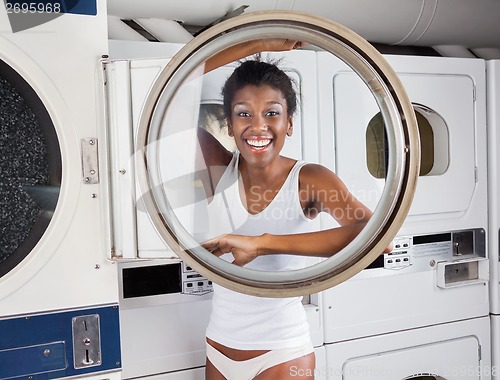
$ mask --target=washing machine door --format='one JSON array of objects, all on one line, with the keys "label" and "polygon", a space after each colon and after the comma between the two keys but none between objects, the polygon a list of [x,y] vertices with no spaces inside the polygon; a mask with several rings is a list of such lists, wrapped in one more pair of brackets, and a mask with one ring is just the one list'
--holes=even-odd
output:
[{"label": "washing machine door", "polygon": [[47,110],[33,88],[24,80],[22,76],[7,63],[0,59],[0,205],[1,210],[0,229],[0,278],[4,276],[18,266],[32,250],[44,234],[52,218],[59,196],[61,181],[61,156],[55,128]]},{"label": "washing machine door", "polygon": [[[389,65],[373,47],[353,32],[331,21],[318,17],[299,13],[278,11],[252,13],[234,18],[221,23],[201,34],[177,53],[157,78],[145,102],[139,124],[136,152],[136,168],[143,201],[151,219],[162,239],[190,266],[209,279],[233,290],[260,296],[279,297],[313,293],[335,285],[349,278],[370,264],[387,246],[395,235],[407,214],[415,187],[419,164],[418,134],[413,109],[399,80]],[[203,195],[203,189],[196,180],[196,174],[205,169],[199,165],[200,150],[197,138],[199,100],[202,87],[200,83],[206,60],[218,52],[238,44],[271,37],[291,39],[307,43],[311,49],[326,50],[347,63],[371,91],[378,105],[385,124],[388,152],[386,184],[373,215],[361,233],[341,251],[330,258],[300,270],[286,271],[256,271],[233,265],[211,254],[200,245],[208,232],[204,228],[208,202]]]}]

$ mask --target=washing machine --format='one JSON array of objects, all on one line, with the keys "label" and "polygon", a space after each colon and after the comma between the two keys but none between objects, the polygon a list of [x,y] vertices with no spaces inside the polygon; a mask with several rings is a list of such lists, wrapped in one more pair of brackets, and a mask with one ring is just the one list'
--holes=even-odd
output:
[{"label": "washing machine", "polygon": [[[119,276],[123,366],[123,377],[152,376],[163,373],[179,376],[202,376],[205,362],[205,331],[211,308],[212,283],[180,260],[176,253],[160,238],[143,205],[134,163],[137,129],[144,103],[157,76],[183,45],[177,44],[109,40],[110,55],[102,67],[106,83],[108,126],[106,134],[110,167],[110,212],[112,216],[113,234],[112,254],[117,261]],[[295,51],[279,55],[281,66],[292,78],[300,91],[301,108],[294,120],[294,135],[285,143],[284,154],[294,158],[317,161],[317,150],[307,146],[317,141],[314,131],[317,124],[315,105],[316,99],[316,72],[308,68],[315,59],[315,53],[311,51]],[[199,82],[186,85],[186,95],[176,108],[191,107],[186,98],[198,98],[193,109],[182,113],[183,117],[196,115],[194,122],[216,136],[230,150],[235,148],[232,140],[219,122],[222,109],[221,89],[224,82],[237,65],[231,64],[201,76]],[[320,358],[323,342],[322,317],[320,311],[320,296],[316,293],[304,296],[304,303],[309,320],[312,339]],[[173,135],[164,150],[163,162],[174,162],[180,168],[185,157],[189,157],[189,138],[184,137],[188,132],[182,130]],[[164,180],[177,186],[184,173],[176,173],[174,177]],[[192,125],[193,119],[180,122],[168,120],[169,125]],[[185,225],[195,223],[188,217],[195,213],[188,209]],[[309,127],[314,132],[306,135],[303,131]],[[308,112],[312,115],[305,121],[303,115]],[[189,183],[184,183],[183,188],[189,191]]]},{"label": "washing machine", "polygon": [[500,126],[500,109],[498,104],[498,100],[500,92],[500,61],[495,60],[487,61],[487,90],[488,97],[487,101],[488,121],[488,151],[489,165],[488,169],[489,183],[489,227],[491,232],[489,236],[490,268],[491,279],[490,282],[490,305],[492,329],[492,365],[497,368],[500,363],[500,313],[499,272],[499,233],[500,229],[499,206],[497,195],[500,187],[499,176],[498,160],[500,136],[498,130]]},{"label": "washing machine", "polygon": [[407,379],[432,380],[477,379],[491,379],[496,370],[491,364],[490,353],[490,335],[489,317],[484,317],[414,329],[404,332],[396,332],[346,341],[338,344],[326,345],[326,365],[322,372],[330,379],[396,380]]},{"label": "washing machine", "polygon": [[[483,60],[435,57],[385,56],[401,79],[415,110],[419,128],[421,151],[421,166],[413,202],[407,217],[393,242],[393,252],[380,256],[370,267],[349,280],[323,293],[325,343],[331,343],[424,327],[438,324],[488,316],[489,310],[489,269],[487,249],[488,230],[486,106],[485,64]],[[319,161],[331,168],[343,179],[354,194],[373,209],[377,206],[380,191],[385,185],[387,149],[375,99],[351,68],[326,54],[318,53],[321,119],[320,143],[322,154]],[[333,118],[335,125],[334,131],[328,125]],[[408,331],[408,339],[415,335]]]},{"label": "washing machine", "polygon": [[119,378],[121,365],[116,265],[107,260],[108,243],[103,205],[107,202],[102,191],[99,131],[102,127],[99,107],[101,86],[96,79],[99,73],[99,60],[107,51],[106,11],[103,2],[89,1],[68,11],[48,9],[45,2],[36,2],[40,7],[28,14],[12,8],[12,1],[0,6],[0,84],[1,122],[0,143],[1,159],[0,200],[2,209],[0,227],[0,378],[19,378],[42,379],[74,376]]}]

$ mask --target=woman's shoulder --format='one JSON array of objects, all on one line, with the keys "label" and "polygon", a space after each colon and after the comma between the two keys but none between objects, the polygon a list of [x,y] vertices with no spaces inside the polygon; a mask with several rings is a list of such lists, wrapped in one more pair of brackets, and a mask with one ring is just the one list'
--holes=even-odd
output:
[{"label": "woman's shoulder", "polygon": [[324,166],[320,164],[304,162],[302,162],[302,168],[301,166],[300,176],[306,178],[312,177],[313,178],[317,176],[329,175],[334,174],[333,172]]},{"label": "woman's shoulder", "polygon": [[304,163],[300,170],[299,176],[299,180],[301,185],[313,185],[316,187],[322,187],[322,185],[336,185],[340,180],[338,176],[332,171],[326,167],[320,164],[312,163]]}]

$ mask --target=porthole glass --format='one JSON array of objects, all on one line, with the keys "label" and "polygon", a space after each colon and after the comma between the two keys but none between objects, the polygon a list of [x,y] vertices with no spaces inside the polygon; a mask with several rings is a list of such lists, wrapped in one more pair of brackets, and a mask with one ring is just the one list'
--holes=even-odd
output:
[{"label": "porthole glass", "polygon": [[0,60],[0,207],[2,211],[0,219],[0,278],[14,268],[29,254],[46,231],[56,207],[61,183],[61,160],[58,139],[51,119],[44,105],[33,89],[12,67]]},{"label": "porthole glass", "polygon": [[429,374],[424,374],[422,375],[417,375],[408,377],[402,380],[445,380],[443,377],[435,375]]},{"label": "porthole glass", "polygon": [[[419,155],[415,116],[399,80],[388,64],[373,47],[352,32],[326,19],[292,12],[264,12],[244,15],[228,20],[201,34],[182,49],[159,75],[150,91],[143,108],[137,136],[136,166],[142,200],[159,235],[190,267],[218,284],[240,292],[261,296],[276,297],[299,295],[316,292],[340,283],[363,269],[381,254],[398,231],[409,209],[418,172]],[[198,145],[199,102],[206,60],[216,53],[235,45],[272,37],[291,39],[304,42],[309,46],[329,52],[350,66],[372,92],[384,120],[389,150],[385,185],[375,212],[361,232],[343,249],[334,256],[303,269],[262,271],[240,267],[220,259],[203,248],[200,244],[206,238],[204,229],[212,225],[219,227],[217,223],[205,223],[210,197],[200,185],[199,175],[218,175],[216,169],[199,166],[201,150]],[[226,223],[233,225],[236,221],[226,217]],[[224,204],[225,209],[239,206],[235,205]]]},{"label": "porthole glass", "polygon": [[[421,156],[419,176],[443,175],[449,165],[449,137],[447,125],[442,117],[436,112],[429,108],[419,104],[413,104],[416,118],[418,126]],[[385,178],[388,151],[386,134],[382,114],[378,113],[369,121],[366,131],[366,161],[367,167],[371,175],[376,178]]]}]

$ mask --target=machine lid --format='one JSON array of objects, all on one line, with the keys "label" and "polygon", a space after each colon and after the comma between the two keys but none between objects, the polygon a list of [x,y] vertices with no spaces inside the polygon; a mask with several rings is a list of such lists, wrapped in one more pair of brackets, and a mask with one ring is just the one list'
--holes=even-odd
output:
[{"label": "machine lid", "polygon": [[[388,63],[370,44],[349,29],[326,19],[295,12],[267,12],[248,13],[223,22],[196,37],[177,53],[157,78],[144,105],[138,128],[135,160],[141,193],[148,213],[161,238],[191,267],[214,282],[239,292],[266,297],[284,297],[312,293],[326,289],[348,279],[369,265],[387,246],[400,228],[411,204],[419,169],[418,130],[413,108],[398,78]],[[197,222],[195,205],[199,203],[196,189],[186,196],[186,183],[194,178],[181,171],[182,161],[189,162],[191,173],[198,170],[195,157],[185,158],[179,154],[195,156],[197,151],[196,128],[197,124],[195,108],[201,91],[197,78],[202,77],[204,61],[218,52],[234,45],[264,38],[284,38],[301,41],[329,52],[342,60],[352,68],[371,91],[379,107],[385,126],[389,151],[388,155],[386,184],[373,215],[361,233],[340,252],[329,258],[300,270],[286,271],[257,271],[234,265],[216,257],[202,247],[192,228]],[[177,197],[180,193],[183,200],[192,199],[181,206],[189,207],[189,218],[178,212]]]},{"label": "machine lid", "polygon": [[35,91],[23,78],[20,74],[4,61],[0,60],[0,200],[1,207],[0,232],[0,277],[4,276],[17,266],[32,250],[44,234],[51,220],[58,201],[61,181],[61,154],[55,128],[47,110]]}]

